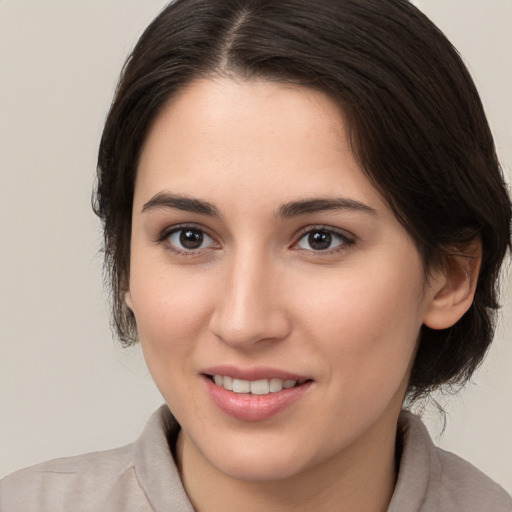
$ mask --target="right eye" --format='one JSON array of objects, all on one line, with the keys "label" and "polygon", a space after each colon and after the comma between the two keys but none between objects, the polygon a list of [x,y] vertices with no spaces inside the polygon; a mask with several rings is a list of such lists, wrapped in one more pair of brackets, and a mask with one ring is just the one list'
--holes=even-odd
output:
[{"label": "right eye", "polygon": [[179,254],[188,254],[205,249],[217,247],[217,243],[207,234],[202,229],[195,227],[179,227],[167,232],[162,238],[168,242],[171,250]]}]

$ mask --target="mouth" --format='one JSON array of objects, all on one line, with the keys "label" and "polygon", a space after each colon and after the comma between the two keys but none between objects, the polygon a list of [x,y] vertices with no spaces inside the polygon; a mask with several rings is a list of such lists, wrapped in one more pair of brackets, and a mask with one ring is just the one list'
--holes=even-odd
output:
[{"label": "mouth", "polygon": [[290,372],[281,368],[265,366],[242,367],[226,364],[204,368],[201,374],[207,395],[216,406],[224,413],[238,420],[250,422],[255,422],[269,419],[275,416],[282,417],[279,413],[291,407],[296,403],[304,403],[316,382],[308,376]]},{"label": "mouth", "polygon": [[219,387],[238,394],[266,395],[280,392],[287,389],[291,389],[305,384],[312,381],[310,379],[299,379],[299,380],[272,378],[268,379],[250,380],[239,379],[226,375],[214,374],[216,375],[205,375]]}]

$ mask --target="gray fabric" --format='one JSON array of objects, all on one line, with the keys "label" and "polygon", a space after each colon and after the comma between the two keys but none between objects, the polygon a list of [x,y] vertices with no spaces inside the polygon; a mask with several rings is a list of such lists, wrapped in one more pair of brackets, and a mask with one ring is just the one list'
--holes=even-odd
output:
[{"label": "gray fabric", "polygon": [[[183,487],[169,448],[168,440],[176,437],[179,427],[165,405],[152,415],[139,439],[133,444],[117,449],[50,461],[16,472],[0,481],[0,512],[118,512],[194,512]],[[397,485],[388,512],[512,512],[512,499],[496,484],[468,463],[452,454],[435,448],[424,426],[418,418],[408,413],[402,413],[399,423],[399,433],[402,437],[403,448]]]},{"label": "gray fabric", "polygon": [[455,455],[435,447],[426,428],[418,417],[404,411],[399,418],[399,435],[404,439],[398,479],[388,512],[512,512],[512,498],[497,484],[469,463]]}]

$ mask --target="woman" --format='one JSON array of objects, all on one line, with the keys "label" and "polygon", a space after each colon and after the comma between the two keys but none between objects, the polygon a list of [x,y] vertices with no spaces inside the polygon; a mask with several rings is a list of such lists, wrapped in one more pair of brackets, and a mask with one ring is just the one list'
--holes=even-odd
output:
[{"label": "woman", "polygon": [[469,75],[452,46],[434,26],[409,3],[399,0],[304,1],[176,0],[144,32],[126,66],[106,123],[99,153],[96,210],[104,224],[106,261],[112,284],[115,325],[124,344],[140,341],[150,371],[167,404],[152,417],[140,439],[130,447],[46,463],[10,476],[0,486],[1,510],[320,510],[395,511],[512,510],[512,501],[501,488],[461,459],[436,449],[418,418],[402,411],[404,400],[414,402],[441,386],[465,383],[481,361],[492,339],[498,273],[510,243],[510,204],[480,100]]}]

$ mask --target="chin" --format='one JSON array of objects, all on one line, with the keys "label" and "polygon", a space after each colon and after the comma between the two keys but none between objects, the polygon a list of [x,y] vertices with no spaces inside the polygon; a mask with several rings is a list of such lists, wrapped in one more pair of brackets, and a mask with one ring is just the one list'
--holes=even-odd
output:
[{"label": "chin", "polygon": [[260,453],[253,457],[236,455],[234,458],[226,457],[219,461],[213,460],[210,461],[218,471],[231,478],[251,482],[266,482],[282,480],[296,475],[304,471],[305,467],[298,461],[296,456],[278,456],[274,453]]},{"label": "chin", "polygon": [[218,471],[229,477],[240,480],[257,482],[282,480],[304,472],[315,464],[303,443],[291,443],[283,442],[283,435],[278,436],[272,435],[270,440],[268,436],[255,436],[251,439],[243,438],[226,443],[219,442],[214,449],[201,450],[204,458]]}]

